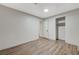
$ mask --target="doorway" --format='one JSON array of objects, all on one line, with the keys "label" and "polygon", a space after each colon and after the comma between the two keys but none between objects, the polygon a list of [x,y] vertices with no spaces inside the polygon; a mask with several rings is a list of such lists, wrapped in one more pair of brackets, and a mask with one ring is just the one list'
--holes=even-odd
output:
[{"label": "doorway", "polygon": [[61,18],[56,18],[56,40],[65,40],[65,17],[59,17]]}]

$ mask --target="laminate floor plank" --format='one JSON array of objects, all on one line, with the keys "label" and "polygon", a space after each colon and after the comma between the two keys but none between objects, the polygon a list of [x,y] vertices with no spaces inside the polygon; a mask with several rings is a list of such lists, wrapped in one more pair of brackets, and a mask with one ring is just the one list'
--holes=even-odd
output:
[{"label": "laminate floor plank", "polygon": [[8,49],[2,50],[0,51],[0,55],[78,55],[79,53],[79,51],[77,49],[78,47],[77,46],[66,43],[64,40],[56,40],[58,41],[54,40],[51,40],[43,38],[39,38],[39,39],[32,41],[29,42],[15,47]]}]

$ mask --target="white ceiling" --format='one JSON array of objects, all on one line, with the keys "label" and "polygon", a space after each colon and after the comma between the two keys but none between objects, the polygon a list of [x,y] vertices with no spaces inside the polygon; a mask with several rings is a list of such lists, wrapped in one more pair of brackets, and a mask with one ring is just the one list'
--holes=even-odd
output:
[{"label": "white ceiling", "polygon": [[[41,18],[45,18],[59,14],[65,12],[78,8],[79,8],[79,4],[77,3],[37,3],[39,4],[35,3],[37,4],[31,3],[2,3],[2,5],[12,8],[19,10],[23,12],[31,14],[37,16]],[[43,10],[45,9],[49,9],[49,12],[45,13]]]}]

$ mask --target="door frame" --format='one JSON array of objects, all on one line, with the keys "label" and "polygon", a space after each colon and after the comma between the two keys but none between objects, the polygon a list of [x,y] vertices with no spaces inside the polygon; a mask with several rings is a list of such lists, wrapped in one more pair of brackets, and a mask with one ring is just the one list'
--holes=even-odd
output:
[{"label": "door frame", "polygon": [[64,21],[62,20],[66,21],[65,20],[65,16],[61,17],[56,18],[56,40],[59,40],[59,35],[58,30],[59,32],[59,26],[65,26],[65,22],[64,23],[57,23],[60,21]]}]

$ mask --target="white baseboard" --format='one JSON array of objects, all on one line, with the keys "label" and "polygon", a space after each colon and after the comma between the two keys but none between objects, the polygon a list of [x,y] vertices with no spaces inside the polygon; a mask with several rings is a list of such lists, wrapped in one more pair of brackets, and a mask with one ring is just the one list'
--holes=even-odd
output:
[{"label": "white baseboard", "polygon": [[64,42],[66,42],[73,45],[79,46],[79,42],[77,41],[71,41],[67,40]]}]

